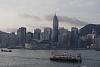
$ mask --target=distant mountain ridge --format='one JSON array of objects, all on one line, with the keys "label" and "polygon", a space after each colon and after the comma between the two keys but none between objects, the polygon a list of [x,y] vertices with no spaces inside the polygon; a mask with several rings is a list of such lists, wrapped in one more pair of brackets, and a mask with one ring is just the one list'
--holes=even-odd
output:
[{"label": "distant mountain ridge", "polygon": [[100,35],[100,24],[89,24],[80,29],[80,36],[85,36],[83,35],[91,34],[92,33],[92,29],[94,29],[95,30],[97,35]]}]

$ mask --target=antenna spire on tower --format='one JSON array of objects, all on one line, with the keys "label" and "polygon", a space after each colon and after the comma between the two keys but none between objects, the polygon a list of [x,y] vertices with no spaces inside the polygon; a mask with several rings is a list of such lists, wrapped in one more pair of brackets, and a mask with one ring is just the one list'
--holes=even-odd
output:
[{"label": "antenna spire on tower", "polygon": [[56,15],[56,10],[55,12],[55,17]]}]

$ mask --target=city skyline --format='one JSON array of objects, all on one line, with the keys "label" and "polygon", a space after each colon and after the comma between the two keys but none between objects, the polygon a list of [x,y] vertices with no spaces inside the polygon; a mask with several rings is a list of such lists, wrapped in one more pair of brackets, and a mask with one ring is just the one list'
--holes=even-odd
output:
[{"label": "city skyline", "polygon": [[[55,12],[55,14],[52,20],[53,20],[53,28],[47,27],[46,26],[42,32],[42,29],[40,28],[32,29],[34,30],[34,34],[31,30],[31,32],[27,32],[27,28],[25,27],[21,27],[17,29],[17,32],[12,32],[8,33],[6,32],[0,31],[0,35],[1,39],[0,40],[1,40],[0,45],[1,43],[0,47],[15,48],[23,48],[38,49],[69,49],[84,48],[97,48],[98,45],[99,47],[99,42],[98,42],[100,38],[99,39],[100,34],[99,30],[100,28],[100,24],[88,24],[80,29],[76,28],[77,27],[72,27],[70,32],[69,30],[64,28],[65,27],[59,28],[59,20],[56,14]],[[45,46],[42,46],[43,45]]]},{"label": "city skyline", "polygon": [[0,0],[0,51],[0,67],[96,67],[100,66],[100,0]]},{"label": "city skyline", "polygon": [[72,26],[78,27],[79,28],[88,24],[96,23],[99,24],[100,20],[99,20],[100,15],[99,6],[100,1],[98,0],[86,0],[88,1],[80,0],[76,1],[76,0],[46,0],[43,1],[39,0],[20,0],[22,1],[16,0],[0,0],[0,30],[6,31],[9,32],[15,31],[20,27],[27,27],[28,29],[28,31],[33,31],[33,28],[41,28],[43,29],[45,27],[51,27],[52,29],[52,19],[54,15],[55,11],[56,11],[59,21],[60,25],[60,27],[64,27],[68,29],[71,29]]}]

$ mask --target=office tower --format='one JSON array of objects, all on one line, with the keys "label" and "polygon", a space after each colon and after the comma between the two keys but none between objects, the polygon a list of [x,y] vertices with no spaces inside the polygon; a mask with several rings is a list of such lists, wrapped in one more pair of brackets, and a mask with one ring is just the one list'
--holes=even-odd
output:
[{"label": "office tower", "polygon": [[8,43],[7,48],[16,48],[17,44],[18,46],[17,38],[17,34],[16,36],[15,32],[11,32],[13,33],[10,33],[8,39]]},{"label": "office tower", "polygon": [[54,42],[58,42],[58,25],[59,27],[58,19],[56,15],[56,13],[53,19],[53,33],[52,36],[53,34],[52,39]]},{"label": "office tower", "polygon": [[44,41],[45,40],[44,36],[44,32],[41,32],[40,36],[40,40]]},{"label": "office tower", "polygon": [[34,30],[33,39],[41,40],[40,39],[41,29],[37,28],[35,29]]},{"label": "office tower", "polygon": [[91,34],[87,34],[87,44],[88,48],[96,48],[97,44],[96,46],[96,40],[95,42],[96,36],[96,31],[93,29],[92,28]]},{"label": "office tower", "polygon": [[44,28],[44,40],[50,41],[51,40],[51,36],[52,30],[51,28]]},{"label": "office tower", "polygon": [[31,32],[27,32],[26,35],[26,42],[29,43],[32,41],[33,37],[33,33]]},{"label": "office tower", "polygon": [[68,30],[63,28],[59,28],[59,34],[58,39],[59,45],[57,46],[61,49],[68,49],[70,45],[70,34]]},{"label": "office tower", "polygon": [[26,28],[24,27],[22,27],[18,29],[17,32],[18,40],[19,46],[21,46],[25,47],[26,37]]},{"label": "office tower", "polygon": [[100,35],[98,35],[95,39],[96,48],[100,48]]},{"label": "office tower", "polygon": [[8,42],[9,38],[9,33],[4,32],[0,31],[0,47],[3,48],[7,48],[8,46],[8,44],[9,40]]},{"label": "office tower", "polygon": [[78,48],[78,36],[79,36],[78,32],[78,28],[74,27],[72,27],[71,30],[71,34],[70,47],[73,48]]}]

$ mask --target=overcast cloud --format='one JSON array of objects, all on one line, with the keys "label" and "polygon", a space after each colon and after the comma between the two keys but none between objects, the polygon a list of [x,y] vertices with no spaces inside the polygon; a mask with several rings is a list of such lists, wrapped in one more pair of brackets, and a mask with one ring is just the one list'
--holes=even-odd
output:
[{"label": "overcast cloud", "polygon": [[28,30],[32,30],[32,26],[31,28],[26,25],[31,25],[36,27],[40,26],[38,27],[48,27],[46,26],[52,27],[52,18],[50,18],[50,16],[54,17],[53,16],[55,12],[55,10],[57,14],[59,19],[60,25],[61,26],[65,27],[69,29],[73,26],[77,26],[78,27],[83,26],[89,23],[95,23],[100,24],[100,0],[0,0],[0,29],[3,30],[9,28],[14,28],[14,29],[18,28],[22,26],[24,26],[28,28]]}]

